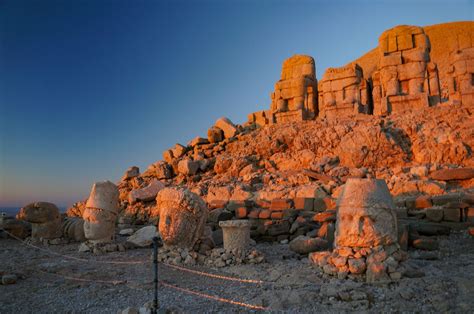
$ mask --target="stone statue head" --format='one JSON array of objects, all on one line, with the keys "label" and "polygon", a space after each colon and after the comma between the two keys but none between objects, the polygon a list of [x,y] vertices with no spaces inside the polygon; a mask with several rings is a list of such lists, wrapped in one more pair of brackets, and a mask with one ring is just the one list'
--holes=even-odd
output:
[{"label": "stone statue head", "polygon": [[163,241],[166,245],[192,249],[194,245],[201,236],[203,232],[208,213],[207,207],[203,200],[197,195],[184,188],[165,188],[159,192],[156,199],[159,213],[160,211],[159,230],[160,234]]},{"label": "stone statue head", "polygon": [[335,243],[336,247],[372,247],[391,244],[397,242],[397,222],[392,199],[385,181],[376,179],[366,179],[352,178],[347,180],[346,184],[337,202],[337,215],[335,239]]}]

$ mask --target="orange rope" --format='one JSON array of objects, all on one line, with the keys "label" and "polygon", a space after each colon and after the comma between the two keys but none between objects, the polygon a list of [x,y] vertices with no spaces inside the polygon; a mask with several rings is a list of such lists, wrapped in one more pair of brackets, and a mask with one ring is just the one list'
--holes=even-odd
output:
[{"label": "orange rope", "polygon": [[162,263],[165,265],[169,267],[199,275],[211,277],[211,278],[215,278],[224,280],[235,281],[245,283],[251,283],[260,284],[264,282],[260,280],[245,279],[242,279],[234,277],[225,276],[213,274],[201,271],[199,271],[179,266],[165,263]]},{"label": "orange rope", "polygon": [[183,288],[163,282],[164,281],[159,281],[159,283],[166,287],[170,288],[190,294],[198,296],[204,298],[212,300],[235,305],[257,310],[270,310],[268,309],[270,308],[261,306],[249,304],[237,301],[232,300],[210,295],[195,291],[185,288]]}]

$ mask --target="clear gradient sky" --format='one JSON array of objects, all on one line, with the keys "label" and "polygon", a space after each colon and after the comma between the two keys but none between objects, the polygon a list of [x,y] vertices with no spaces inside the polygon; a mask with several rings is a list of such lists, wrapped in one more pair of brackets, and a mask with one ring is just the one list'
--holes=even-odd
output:
[{"label": "clear gradient sky", "polygon": [[418,1],[210,1],[78,0],[48,1],[0,0],[0,206],[22,206],[31,201],[45,200],[64,206],[85,198],[93,182],[106,179],[117,181],[128,166],[137,165],[143,170],[151,163],[161,159],[162,151],[178,142],[184,143],[198,135],[205,136],[207,129],[219,116],[226,116],[239,123],[244,122],[248,113],[269,108],[269,94],[279,77],[282,61],[297,52],[315,57],[318,79],[327,67],[341,66],[376,47],[379,35],[385,30],[399,24],[428,25],[452,21],[473,20],[474,0]]}]

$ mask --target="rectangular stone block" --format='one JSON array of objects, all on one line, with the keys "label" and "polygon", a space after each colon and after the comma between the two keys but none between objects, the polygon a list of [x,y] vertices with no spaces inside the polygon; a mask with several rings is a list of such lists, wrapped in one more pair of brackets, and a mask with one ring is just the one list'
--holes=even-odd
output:
[{"label": "rectangular stone block", "polygon": [[264,209],[259,212],[259,217],[257,218],[262,219],[269,219],[271,216],[272,211],[271,213],[271,211],[267,209]]},{"label": "rectangular stone block", "polygon": [[247,217],[248,212],[246,207],[239,207],[235,209],[235,217],[238,219],[242,219]]},{"label": "rectangular stone block", "polygon": [[413,62],[428,62],[429,60],[429,54],[423,49],[411,49],[413,50],[403,51],[401,55],[404,63]]},{"label": "rectangular stone block", "polygon": [[474,224],[474,207],[470,207],[465,210],[465,221],[469,222],[473,222]]},{"label": "rectangular stone block", "polygon": [[388,39],[388,47],[387,52],[391,53],[392,52],[396,52],[398,49],[397,44],[397,40],[396,36],[389,36]]},{"label": "rectangular stone block", "polygon": [[456,222],[460,222],[461,218],[461,210],[458,208],[444,208],[443,211],[443,220],[445,221]]},{"label": "rectangular stone block", "polygon": [[273,211],[275,212],[271,212],[271,219],[274,219],[279,220],[283,218],[283,213],[285,212],[281,211]]},{"label": "rectangular stone block", "polygon": [[308,211],[313,210],[314,198],[307,198],[299,197],[294,199],[294,208],[300,210],[306,210]]},{"label": "rectangular stone block", "polygon": [[271,211],[280,211],[292,208],[292,201],[288,199],[275,199],[271,201],[270,208]]},{"label": "rectangular stone block", "polygon": [[415,78],[423,78],[425,77],[426,67],[426,63],[422,62],[411,62],[397,66],[398,76],[399,80],[407,80]]},{"label": "rectangular stone block", "polygon": [[395,52],[381,58],[380,61],[380,66],[381,68],[389,66],[396,66],[402,64],[402,54],[399,52]]},{"label": "rectangular stone block", "polygon": [[405,50],[412,49],[414,45],[413,40],[412,34],[407,34],[403,35],[397,36],[397,44],[398,50]]},{"label": "rectangular stone block", "polygon": [[258,219],[259,217],[259,215],[261,211],[261,209],[255,209],[251,210],[248,214],[247,217],[253,219]]}]

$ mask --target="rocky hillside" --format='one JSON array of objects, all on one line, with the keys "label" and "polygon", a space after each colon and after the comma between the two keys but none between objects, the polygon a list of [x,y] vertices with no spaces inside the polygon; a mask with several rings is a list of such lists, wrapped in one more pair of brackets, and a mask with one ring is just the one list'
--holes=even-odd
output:
[{"label": "rocky hillside", "polygon": [[[314,198],[323,201],[326,208],[332,208],[342,186],[348,177],[375,177],[385,179],[392,194],[398,198],[420,195],[436,195],[474,186],[474,160],[473,156],[474,138],[474,104],[468,102],[455,104],[447,102],[435,106],[398,112],[385,116],[358,114],[344,118],[327,119],[322,117],[296,122],[271,123],[262,127],[256,123],[248,122],[242,125],[234,125],[229,119],[221,118],[210,128],[206,137],[197,137],[185,145],[178,144],[163,153],[163,157],[141,173],[137,167],[129,168],[119,183],[121,205],[124,216],[130,216],[140,220],[145,220],[158,215],[155,208],[155,195],[165,186],[184,185],[203,198],[211,208],[224,208],[231,202],[237,203],[236,208],[227,208],[232,214],[242,218],[252,211],[247,208],[267,208],[272,200],[294,200],[298,198]],[[431,60],[438,64],[441,81],[446,71],[449,49],[444,49],[446,38],[456,37],[460,34],[473,34],[474,22],[456,22],[424,27],[431,40]],[[378,51],[373,50],[355,61],[363,70],[365,77],[369,77],[376,67]],[[83,204],[78,203],[68,211],[69,215],[81,215]],[[239,215],[236,211],[243,204],[247,209]]]}]

